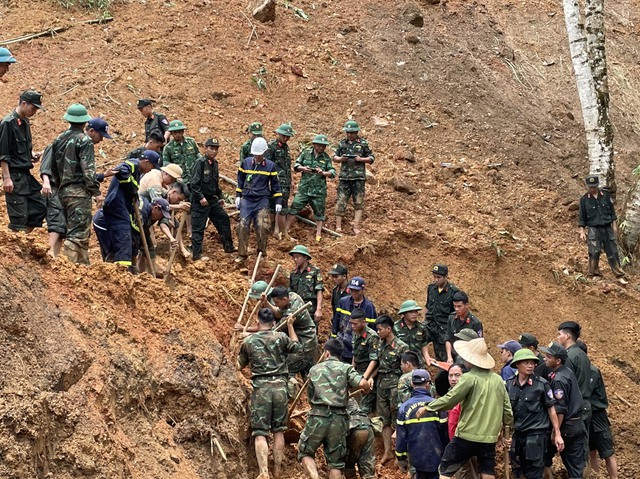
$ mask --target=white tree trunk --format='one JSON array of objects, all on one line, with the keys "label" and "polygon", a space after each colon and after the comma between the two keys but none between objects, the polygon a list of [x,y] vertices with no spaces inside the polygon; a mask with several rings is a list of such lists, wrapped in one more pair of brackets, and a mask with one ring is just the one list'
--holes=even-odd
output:
[{"label": "white tree trunk", "polygon": [[620,245],[625,257],[632,259],[637,255],[640,244],[640,171],[635,172],[635,180],[627,195],[624,206],[619,219],[620,223],[619,231]]},{"label": "white tree trunk", "polygon": [[[582,112],[586,135],[590,168],[590,174],[599,175],[602,186],[608,189],[615,195],[615,188],[613,160],[613,133],[608,114],[608,105],[609,101],[604,50],[604,23],[602,19],[602,0],[587,0],[590,26],[594,30],[589,33],[590,45],[587,40],[587,36],[580,13],[580,5],[578,0],[563,0],[564,13],[572,60]],[[592,54],[593,66],[590,60],[588,46],[592,46],[597,50]],[[597,31],[596,26],[601,25],[601,31]],[[604,88],[599,92],[598,87]]]}]

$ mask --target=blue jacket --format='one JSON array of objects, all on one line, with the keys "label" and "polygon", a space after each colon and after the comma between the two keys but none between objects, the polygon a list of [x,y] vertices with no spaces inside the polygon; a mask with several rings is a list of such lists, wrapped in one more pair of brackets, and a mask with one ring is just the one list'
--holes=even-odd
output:
[{"label": "blue jacket", "polygon": [[429,411],[420,419],[416,418],[416,413],[419,408],[426,405],[434,400],[425,389],[414,389],[412,397],[401,405],[397,417],[396,442],[396,457],[400,461],[409,459],[410,463],[417,471],[426,472],[433,472],[437,471],[445,447],[448,441],[447,430],[447,412],[438,413]]},{"label": "blue jacket", "polygon": [[133,204],[138,199],[137,195],[140,179],[139,160],[133,159],[129,159],[119,165],[115,169],[117,172],[111,182],[104,200],[103,213],[106,221],[110,223],[119,222],[135,224]]},{"label": "blue jacket", "polygon": [[[350,294],[340,299],[333,318],[332,327],[332,334],[342,341],[345,347],[342,358],[345,360],[352,358],[352,346],[353,332],[351,328],[350,321],[351,312],[356,309],[353,298]],[[368,298],[364,297],[363,301],[359,308],[363,309],[366,315],[366,322],[368,326],[373,328],[377,317],[377,313],[374,304]]]},{"label": "blue jacket", "polygon": [[244,159],[238,169],[236,195],[251,201],[257,201],[271,197],[275,199],[277,204],[281,203],[282,194],[275,165],[272,161],[264,159],[261,163],[255,163],[255,158],[250,156]]},{"label": "blue jacket", "polygon": [[514,378],[516,374],[516,369],[512,368],[511,366],[512,360],[509,360],[503,367],[500,372],[500,375],[504,381],[507,381]]}]

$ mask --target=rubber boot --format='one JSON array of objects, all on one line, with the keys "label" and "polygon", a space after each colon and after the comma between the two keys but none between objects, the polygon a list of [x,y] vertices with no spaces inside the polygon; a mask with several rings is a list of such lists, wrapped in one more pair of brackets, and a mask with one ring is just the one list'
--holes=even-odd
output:
[{"label": "rubber boot", "polygon": [[238,259],[242,261],[246,260],[247,256],[248,243],[249,237],[249,224],[245,220],[241,220],[238,224],[237,228],[238,240]]},{"label": "rubber boot", "polygon": [[80,252],[78,247],[74,244],[68,241],[65,241],[62,249],[63,253],[71,262],[75,263],[79,263],[80,256]]}]

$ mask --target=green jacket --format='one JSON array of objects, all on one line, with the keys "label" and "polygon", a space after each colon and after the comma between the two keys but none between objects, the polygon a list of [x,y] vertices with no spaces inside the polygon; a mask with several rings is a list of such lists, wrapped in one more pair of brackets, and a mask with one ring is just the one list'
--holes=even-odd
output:
[{"label": "green jacket", "polygon": [[424,360],[422,352],[422,348],[427,345],[430,339],[429,333],[427,327],[423,322],[417,321],[414,324],[413,328],[410,329],[404,320],[398,320],[394,326],[394,332],[397,338],[405,342],[409,348],[410,351],[417,353],[421,367],[424,363]]},{"label": "green jacket", "polygon": [[[338,147],[335,152],[335,155],[339,157],[345,155],[356,155],[362,157],[370,157],[373,163],[374,156],[367,141],[363,138],[358,137],[354,142],[350,142],[346,139],[341,140]],[[366,180],[366,167],[364,163],[355,162],[351,159],[347,162],[341,163],[341,170],[339,176],[339,180]]]},{"label": "green jacket", "polygon": [[288,372],[286,360],[287,355],[301,350],[301,344],[296,341],[292,341],[285,333],[271,330],[259,331],[245,338],[241,347],[238,357],[238,363],[241,368],[250,365],[252,376],[252,383],[268,376],[286,376]]},{"label": "green jacket", "polygon": [[190,180],[194,163],[200,155],[197,143],[193,138],[185,136],[183,142],[179,143],[174,140],[172,140],[164,147],[162,155],[163,159],[163,163],[165,166],[170,163],[174,163],[181,167],[183,172],[182,177],[184,182],[188,185]]},{"label": "green jacket", "polygon": [[329,406],[335,408],[346,408],[349,397],[349,388],[354,389],[359,386],[362,376],[351,366],[334,357],[330,358],[312,367],[309,373],[308,395],[309,401],[312,406]]},{"label": "green jacket", "polygon": [[400,405],[412,397],[413,392],[413,388],[412,379],[413,371],[409,371],[401,376],[398,382],[398,409]]},{"label": "green jacket", "polygon": [[[301,167],[308,167],[314,169],[318,168],[324,172],[331,172],[332,179],[336,176],[336,172],[332,164],[332,160],[326,152],[316,157],[314,147],[309,147],[302,152],[295,162],[294,169],[296,172]],[[326,177],[313,173],[302,173],[301,179],[297,190],[311,197],[326,197],[327,187]]]},{"label": "green jacket", "polygon": [[268,149],[264,155],[265,158],[272,161],[275,165],[278,173],[278,178],[280,186],[283,190],[289,190],[291,186],[291,158],[288,144],[279,142],[277,139],[272,141],[268,145]]},{"label": "green jacket", "polygon": [[366,370],[370,362],[378,360],[378,352],[380,340],[376,332],[372,329],[366,326],[360,337],[354,332],[352,339],[353,355],[353,361],[357,371],[363,374]]},{"label": "green jacket", "polygon": [[410,350],[408,345],[397,337],[390,343],[380,340],[378,348],[378,375],[379,381],[378,386],[383,389],[396,388],[399,378],[402,374],[401,365],[401,358],[403,353]]},{"label": "green jacket", "polygon": [[309,263],[302,271],[294,270],[290,272],[290,283],[289,290],[296,293],[305,301],[312,301],[315,306],[317,299],[317,292],[325,290],[324,289],[322,274],[319,268]]},{"label": "green jacket", "polygon": [[[305,352],[311,351],[312,349],[317,348],[317,336],[315,324],[308,311],[303,312],[305,313],[300,314],[294,322],[293,327],[302,345]],[[281,311],[283,319],[290,314],[294,312],[305,304],[301,297],[296,293],[290,291],[289,296],[290,301],[288,307],[282,310]]]},{"label": "green jacket", "polygon": [[509,398],[504,382],[499,375],[489,370],[473,367],[468,373],[462,375],[458,383],[444,396],[430,403],[426,408],[430,411],[439,411],[450,410],[460,403],[462,411],[455,435],[469,441],[484,443],[496,443],[503,425],[511,426],[513,422],[513,415]]}]

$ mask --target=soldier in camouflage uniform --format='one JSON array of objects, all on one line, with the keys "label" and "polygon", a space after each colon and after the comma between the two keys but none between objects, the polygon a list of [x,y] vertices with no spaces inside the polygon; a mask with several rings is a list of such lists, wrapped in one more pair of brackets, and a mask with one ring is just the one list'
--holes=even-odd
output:
[{"label": "soldier in camouflage uniform", "polygon": [[183,172],[183,181],[189,185],[194,163],[200,155],[197,143],[194,138],[188,137],[184,134],[186,127],[182,121],[178,120],[174,120],[170,122],[168,130],[171,134],[172,140],[167,143],[162,152],[163,164],[175,163],[181,167]]},{"label": "soldier in camouflage uniform", "polygon": [[[367,326],[366,319],[366,314],[364,310],[360,308],[356,308],[351,313],[349,319],[352,331],[353,331],[352,344],[353,353],[352,364],[358,373],[364,374],[372,363],[378,360],[378,356],[379,338],[376,332]],[[360,403],[360,409],[367,414],[374,412],[376,403],[376,391],[375,382],[371,386],[371,392],[362,396]]]},{"label": "soldier in camouflage uniform", "polygon": [[329,142],[325,135],[317,135],[312,142],[312,146],[304,150],[295,162],[294,171],[303,173],[290,209],[286,227],[288,231],[297,214],[307,205],[311,206],[316,224],[316,241],[320,242],[323,224],[325,220],[325,211],[327,191],[326,179],[336,177],[336,172],[333,167],[331,157],[324,151]]},{"label": "soldier in camouflage uniform", "polygon": [[291,320],[287,322],[289,336],[282,332],[273,330],[275,317],[269,309],[263,308],[258,312],[259,330],[244,340],[239,353],[237,364],[239,371],[249,364],[252,374],[251,421],[252,435],[255,439],[255,448],[260,474],[257,479],[269,479],[268,464],[268,456],[269,452],[267,439],[271,431],[274,435],[274,478],[279,479],[284,455],[284,432],[287,428],[288,399],[287,394],[287,357],[301,349]]},{"label": "soldier in camouflage uniform", "polygon": [[331,338],[325,345],[325,350],[329,355],[328,359],[312,367],[309,374],[308,397],[311,407],[306,424],[301,434],[298,446],[298,457],[311,479],[319,479],[315,457],[316,452],[322,444],[329,471],[329,479],[339,479],[345,466],[346,440],[349,427],[349,421],[346,409],[348,400],[349,388],[361,388],[369,392],[369,383],[349,365],[344,363],[340,360],[344,347],[340,341]]},{"label": "soldier in camouflage uniform", "polygon": [[272,161],[275,164],[282,195],[281,201],[282,209],[277,213],[276,208],[277,203],[274,198],[270,199],[269,206],[274,226],[274,236],[281,237],[286,234],[286,223],[288,212],[289,197],[292,183],[291,166],[291,157],[288,142],[295,134],[293,129],[290,124],[282,124],[275,131],[277,138],[269,143],[267,151],[264,154],[265,159]]},{"label": "soldier in camouflage uniform", "polygon": [[[94,150],[94,141],[100,141],[104,138],[110,138],[107,121],[97,118],[92,120],[84,106],[80,104],[73,104],[68,109],[63,118],[70,123],[70,128],[58,136],[51,146],[51,168],[44,164],[45,172],[41,171],[44,183],[43,191],[45,195],[53,193],[48,183],[49,175],[53,178],[64,213],[67,232],[62,251],[68,259],[76,263],[89,265],[89,238],[91,230],[92,197],[101,198],[99,183],[96,177]],[[95,140],[83,131],[84,124],[88,122],[88,129],[93,129]],[[51,175],[46,174],[50,169]]]},{"label": "soldier in camouflage uniform", "polygon": [[401,369],[403,373],[398,382],[398,407],[404,402],[411,398],[413,392],[412,375],[413,371],[419,368],[419,363],[420,363],[418,354],[413,351],[406,351],[401,358]]},{"label": "soldier in camouflage uniform", "polygon": [[336,231],[340,232],[342,228],[342,217],[344,216],[349,199],[353,198],[355,212],[354,219],[354,234],[360,233],[359,227],[362,217],[364,206],[366,171],[366,164],[373,164],[374,156],[366,140],[358,135],[360,128],[356,121],[347,121],[342,130],[346,132],[346,138],[340,141],[339,145],[335,152],[334,161],[342,164],[339,179],[336,204]]},{"label": "soldier in camouflage uniform", "polygon": [[48,231],[50,248],[48,253],[51,257],[56,258],[61,250],[63,241],[66,234],[66,222],[62,205],[58,195],[58,187],[51,182],[52,173],[51,169],[53,164],[52,151],[52,145],[48,145],[43,152],[42,159],[40,165],[40,174],[43,181],[42,193],[46,200],[46,205],[47,209],[46,220]]},{"label": "soldier in camouflage uniform", "polygon": [[240,151],[240,165],[243,160],[251,155],[251,145],[254,139],[258,137],[262,137],[263,133],[263,127],[262,123],[258,122],[254,122],[249,125],[246,130],[250,138],[241,146]]},{"label": "soldier in camouflage uniform", "polygon": [[345,460],[345,468],[344,473],[345,479],[356,479],[356,464],[361,479],[371,479],[375,478],[375,454],[374,447],[375,437],[371,421],[365,411],[359,406],[355,399],[349,398],[347,405],[347,412],[349,416],[349,431],[347,439],[347,456]]},{"label": "soldier in camouflage uniform", "polygon": [[382,314],[376,320],[377,333],[381,340],[378,347],[378,358],[376,362],[371,364],[363,376],[367,381],[372,381],[372,375],[377,368],[377,400],[376,405],[377,413],[381,416],[383,423],[382,435],[384,447],[384,454],[382,460],[382,465],[394,458],[391,448],[391,441],[398,408],[398,381],[402,374],[401,365],[401,357],[409,348],[406,343],[395,337],[393,320],[390,316]]},{"label": "soldier in camouflage uniform", "polygon": [[418,320],[419,314],[423,309],[413,300],[408,300],[403,302],[399,310],[402,319],[396,322],[394,328],[395,335],[409,346],[410,350],[416,352],[420,362],[419,367],[424,367],[431,364],[431,359],[428,351],[429,333],[426,324]]},{"label": "soldier in camouflage uniform", "polygon": [[296,267],[290,274],[290,291],[297,293],[302,298],[304,302],[311,302],[313,305],[309,313],[313,316],[317,326],[322,316],[322,309],[324,285],[320,269],[310,263],[311,257],[308,249],[302,245],[296,245],[289,253],[293,260]]}]

